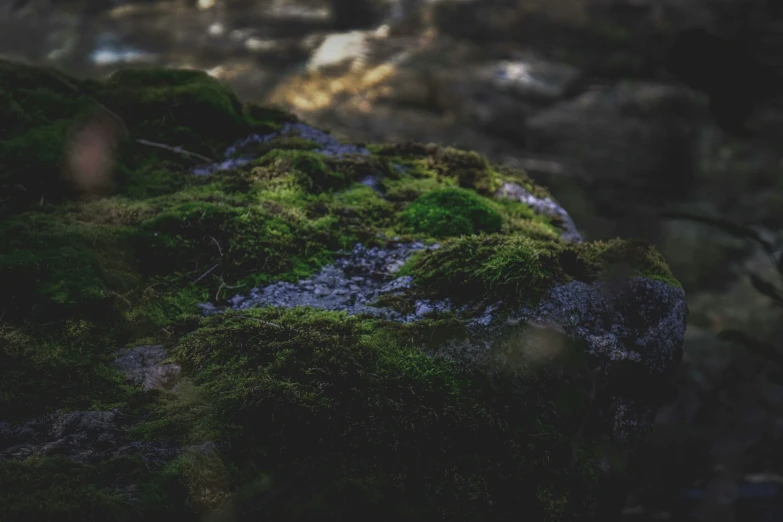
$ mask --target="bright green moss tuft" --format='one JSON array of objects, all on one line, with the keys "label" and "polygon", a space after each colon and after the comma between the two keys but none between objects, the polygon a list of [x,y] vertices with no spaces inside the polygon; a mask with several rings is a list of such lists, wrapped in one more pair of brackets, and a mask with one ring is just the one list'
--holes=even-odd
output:
[{"label": "bright green moss tuft", "polygon": [[511,235],[466,236],[445,241],[440,249],[418,252],[403,268],[399,275],[412,275],[417,283],[430,292],[442,297],[449,296],[465,300],[487,299],[502,300],[508,304],[535,304],[554,284],[566,282],[573,279],[588,282],[640,276],[656,279],[679,287],[659,252],[647,243],[618,240],[577,244],[569,244],[542,234],[535,236]]},{"label": "bright green moss tuft", "polygon": [[402,227],[420,233],[439,238],[476,234],[481,232],[492,233],[499,232],[503,224],[503,217],[479,196],[472,192],[462,189],[453,188],[433,191],[418,198],[405,209],[399,216],[399,221]]},{"label": "bright green moss tuft", "polygon": [[276,169],[288,171],[294,170],[303,175],[308,182],[307,189],[317,192],[334,189],[346,188],[347,183],[344,175],[329,168],[321,155],[316,152],[297,150],[287,150],[275,149],[266,154],[254,163],[260,166],[270,166]]},{"label": "bright green moss tuft", "polygon": [[526,236],[504,236],[495,234],[484,236],[466,236],[445,241],[439,249],[422,252],[414,256],[402,270],[401,275],[410,273],[418,284],[440,296],[450,296],[455,299],[470,300],[486,296],[512,301],[535,302],[561,273],[558,264],[558,252],[562,247],[553,242],[547,249],[539,242]]}]

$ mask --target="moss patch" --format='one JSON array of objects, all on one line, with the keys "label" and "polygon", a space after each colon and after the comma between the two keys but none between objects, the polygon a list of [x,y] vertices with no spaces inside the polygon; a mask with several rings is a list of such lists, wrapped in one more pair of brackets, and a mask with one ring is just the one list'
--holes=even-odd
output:
[{"label": "moss patch", "polygon": [[10,521],[33,520],[77,520],[106,521],[123,520],[130,507],[121,494],[104,485],[111,482],[120,470],[118,466],[107,465],[94,467],[55,458],[38,458],[27,458],[21,462],[0,461],[0,502],[3,506],[3,518]]},{"label": "moss patch", "polygon": [[443,238],[452,236],[471,235],[483,232],[492,233],[499,232],[503,223],[503,217],[473,192],[462,189],[453,188],[433,191],[418,198],[412,203],[400,214],[399,221],[403,227],[418,233],[426,233],[437,238]]},{"label": "moss patch", "polygon": [[[223,451],[208,455],[186,453],[156,472],[126,460],[89,467],[47,458],[0,464],[0,499],[11,519],[192,519],[218,511],[246,521],[262,516],[282,520],[370,518],[384,520],[517,520],[522,505],[529,520],[576,519],[592,510],[595,501],[587,440],[579,449],[582,460],[574,467],[568,436],[579,408],[544,408],[560,398],[560,384],[531,375],[522,401],[508,379],[493,380],[426,354],[467,335],[461,317],[440,313],[408,326],[310,309],[263,309],[203,318],[196,304],[210,301],[223,304],[229,296],[272,281],[304,279],[354,244],[383,245],[385,236],[430,243],[443,239],[442,248],[415,256],[403,271],[417,280],[416,293],[469,300],[481,297],[533,302],[557,280],[608,278],[617,267],[676,284],[660,256],[648,246],[620,241],[570,246],[560,240],[556,225],[521,203],[490,198],[501,182],[515,181],[536,195],[548,195],[522,172],[502,168],[471,152],[429,145],[373,146],[369,157],[324,157],[311,142],[282,135],[249,149],[259,157],[243,167],[197,178],[189,170],[202,160],[175,149],[217,158],[236,139],[254,132],[268,132],[295,118],[281,111],[242,104],[232,92],[202,72],[169,70],[121,71],[104,82],[78,80],[53,71],[0,61],[0,120],[13,123],[0,129],[0,236],[5,241],[0,256],[0,407],[11,420],[59,409],[114,409],[149,415],[132,430],[135,438],[173,437],[184,443],[218,442]],[[118,115],[127,129],[117,135],[113,183],[101,197],[86,197],[65,181],[62,164],[73,132],[96,118],[111,119],[106,109]],[[142,394],[109,365],[118,346],[165,343],[186,373],[177,393]],[[411,303],[389,297],[381,304],[402,310]],[[358,182],[372,175],[381,194]],[[138,139],[156,142],[176,149],[147,146]]]},{"label": "moss patch", "polygon": [[217,158],[233,141],[251,132],[268,132],[289,117],[277,113],[244,106],[230,90],[202,71],[139,69],[118,71],[104,83],[77,79],[53,70],[2,60],[0,64],[0,78],[3,88],[0,118],[4,123],[0,136],[0,195],[5,213],[24,210],[44,197],[53,203],[79,195],[65,175],[64,159],[73,131],[98,118],[115,126],[124,126],[129,134],[121,139],[117,153],[116,180],[119,190],[130,196],[139,197],[173,192],[184,186],[183,168],[193,166],[199,159],[139,143],[137,138]]},{"label": "moss patch", "polygon": [[131,399],[136,390],[125,385],[124,376],[110,366],[114,355],[112,347],[117,340],[112,338],[107,327],[85,321],[69,321],[58,327],[16,328],[0,324],[0,362],[3,368],[0,386],[0,406],[4,413],[4,421],[49,412],[57,408],[79,409],[83,410],[93,408],[103,409],[116,407]]},{"label": "moss patch", "polygon": [[400,275],[412,275],[415,281],[435,295],[442,297],[448,296],[466,301],[484,298],[503,301],[508,304],[535,304],[552,285],[574,279],[587,282],[598,280],[623,279],[637,275],[660,280],[672,285],[679,286],[662,257],[652,246],[643,242],[632,242],[617,240],[579,244],[568,244],[553,238],[517,235],[509,236],[495,234],[484,236],[466,236],[445,241],[440,249],[417,252],[401,270]]},{"label": "moss patch", "polygon": [[[172,433],[193,444],[220,435],[231,444],[222,456],[228,475],[224,483],[244,483],[233,498],[233,507],[243,520],[264,497],[266,487],[254,492],[251,484],[265,481],[271,487],[295,484],[265,507],[267,514],[281,520],[327,519],[363,515],[388,520],[407,512],[415,519],[478,520],[485,517],[501,520],[513,519],[521,503],[532,520],[543,520],[557,498],[566,519],[592,503],[565,465],[570,447],[553,432],[551,437],[533,436],[535,405],[513,397],[499,382],[491,386],[422,351],[435,327],[448,328],[448,319],[434,319],[427,325],[386,327],[381,323],[338,313],[307,309],[262,309],[205,319],[197,333],[182,339],[174,353],[194,379],[195,390],[164,404],[154,420],[136,428],[148,438]],[[538,457],[545,449],[557,463],[543,464]],[[207,511],[222,508],[222,499],[200,506]],[[460,334],[452,327],[449,338]],[[540,495],[540,487],[552,496]]]}]

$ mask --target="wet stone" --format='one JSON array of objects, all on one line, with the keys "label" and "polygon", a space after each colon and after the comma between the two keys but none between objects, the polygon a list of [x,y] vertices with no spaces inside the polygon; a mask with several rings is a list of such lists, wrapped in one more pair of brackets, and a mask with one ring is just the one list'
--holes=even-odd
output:
[{"label": "wet stone", "polygon": [[223,161],[196,168],[191,172],[196,175],[208,175],[216,172],[240,167],[256,159],[253,155],[242,155],[242,150],[254,144],[266,143],[280,136],[295,135],[303,139],[316,143],[319,147],[318,152],[326,156],[341,157],[348,155],[370,155],[369,151],[362,147],[342,143],[334,137],[323,131],[302,123],[285,123],[279,131],[266,134],[254,134],[237,142],[226,150]]},{"label": "wet stone", "polygon": [[[404,314],[390,308],[373,305],[381,296],[398,294],[410,288],[413,280],[410,276],[393,277],[413,253],[425,248],[435,249],[438,245],[425,246],[421,241],[408,244],[399,243],[389,248],[367,248],[359,244],[346,256],[323,268],[310,279],[301,280],[297,283],[281,282],[271,284],[265,287],[252,289],[248,294],[236,296],[229,300],[231,309],[240,310],[258,307],[273,306],[289,308],[303,306],[347,312],[350,316],[362,313],[389,320],[408,322],[417,320],[434,311],[445,311],[453,308],[448,300],[440,301],[421,301],[416,303],[416,313]],[[202,308],[206,316],[226,309],[206,303]]]}]

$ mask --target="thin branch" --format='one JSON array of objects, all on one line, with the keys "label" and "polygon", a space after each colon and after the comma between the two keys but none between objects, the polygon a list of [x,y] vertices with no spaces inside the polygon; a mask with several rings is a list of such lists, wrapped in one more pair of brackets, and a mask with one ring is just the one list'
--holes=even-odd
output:
[{"label": "thin branch", "polygon": [[223,256],[223,252],[221,247],[219,243],[214,237],[210,236],[209,236],[216,245],[219,251],[219,253],[221,257]]},{"label": "thin branch", "polygon": [[88,95],[82,91],[75,85],[59,75],[54,71],[49,71],[50,75],[72,90],[80,95],[88,98],[101,109],[119,123],[125,136],[129,136],[129,130],[123,119],[118,115],[92,96]]},{"label": "thin branch", "polygon": [[219,299],[219,295],[221,291],[225,288],[230,289],[236,289],[245,286],[245,283],[238,285],[231,286],[226,284],[221,276],[219,279],[221,283],[221,284],[216,293],[215,299],[216,301]]},{"label": "thin branch", "polygon": [[130,301],[124,296],[114,291],[109,291],[109,294],[112,295],[116,296],[123,300],[128,306],[130,308],[132,308],[132,305]]},{"label": "thin branch", "polygon": [[194,281],[193,282],[194,284],[199,282],[213,271],[221,264],[217,263]]},{"label": "thin branch", "polygon": [[[119,123],[126,137],[131,135],[127,125],[121,117],[96,99],[80,90],[77,86],[60,76],[55,71],[50,71],[51,76],[59,81],[75,92],[90,99],[93,103]],[[184,155],[196,157],[209,163],[213,162],[214,160],[203,155],[184,150],[180,147],[175,147],[138,138],[134,141],[143,145],[159,148]]]},{"label": "thin branch", "polygon": [[271,326],[279,329],[283,329],[285,328],[281,326],[261,319],[249,316],[236,316],[236,317],[244,319],[253,320],[261,323],[265,325]]},{"label": "thin branch", "polygon": [[214,160],[203,155],[185,150],[180,147],[176,147],[147,140],[138,138],[134,140],[140,144],[144,145],[158,148],[180,154],[188,156],[192,156],[200,159],[211,164]]}]

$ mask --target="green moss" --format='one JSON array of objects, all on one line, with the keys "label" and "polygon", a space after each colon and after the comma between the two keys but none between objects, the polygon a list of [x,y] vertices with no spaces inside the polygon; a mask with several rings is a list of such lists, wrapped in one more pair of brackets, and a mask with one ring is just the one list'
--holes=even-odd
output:
[{"label": "green moss", "polygon": [[401,270],[400,275],[412,275],[417,283],[437,296],[469,300],[485,298],[504,301],[508,304],[534,304],[555,284],[574,279],[587,282],[631,277],[636,275],[657,279],[672,285],[679,286],[662,257],[650,244],[619,240],[578,244],[570,244],[554,239],[547,239],[545,233],[538,236],[506,236],[494,234],[485,236],[466,236],[445,241],[440,249],[418,252]]},{"label": "green moss", "polygon": [[74,221],[96,225],[105,225],[122,226],[135,225],[157,213],[155,207],[149,203],[120,197],[85,200],[62,205],[62,215],[67,222]]},{"label": "green moss", "polygon": [[182,129],[207,139],[226,140],[223,136],[227,133],[235,139],[248,130],[247,120],[241,102],[231,90],[203,71],[168,69],[129,69],[116,72],[106,82],[107,94],[106,98],[123,118],[131,129],[153,132],[157,129]]},{"label": "green moss", "polygon": [[127,466],[126,461],[100,466],[89,466],[61,459],[33,457],[20,462],[10,461],[0,461],[0,503],[3,507],[3,521],[14,521],[32,520],[49,521],[115,521],[124,520],[130,508],[120,492],[111,490],[108,485],[122,466]]},{"label": "green moss", "polygon": [[[363,515],[386,520],[404,506],[427,519],[479,520],[488,517],[499,520],[512,519],[522,504],[532,520],[542,520],[552,501],[539,496],[538,487],[547,487],[561,502],[565,518],[584,509],[590,498],[582,496],[565,464],[538,465],[534,457],[545,449],[565,463],[571,446],[526,429],[534,396],[529,404],[458,369],[444,360],[425,356],[421,349],[434,326],[448,329],[449,319],[433,319],[426,325],[385,327],[383,323],[320,310],[267,308],[204,319],[198,332],[182,339],[174,353],[195,384],[178,397],[172,397],[136,432],[152,439],[165,433],[193,443],[219,437],[231,447],[221,453],[226,477],[221,483],[238,486],[234,509],[243,520],[270,487],[294,481],[299,485],[267,505],[268,515],[280,520],[326,519]],[[203,504],[204,509],[217,509],[219,502]]]},{"label": "green moss", "polygon": [[396,209],[394,205],[383,198],[372,188],[360,184],[356,184],[347,190],[336,194],[333,201],[325,205],[331,215],[337,216],[340,229],[356,236],[355,242],[374,236],[377,230],[388,230],[395,225]]},{"label": "green moss", "polygon": [[124,376],[110,366],[113,357],[116,340],[109,336],[109,326],[81,320],[47,327],[36,326],[20,327],[0,326],[0,360],[3,370],[0,386],[0,405],[6,419],[39,414],[61,408],[86,409],[95,408],[102,409],[115,407],[132,397],[134,390],[125,385]]},{"label": "green moss", "polygon": [[0,200],[5,202],[5,212],[23,211],[44,197],[51,203],[74,197],[77,193],[63,177],[63,158],[72,131],[89,121],[99,118],[117,123],[114,118],[119,117],[129,134],[121,140],[117,153],[115,185],[122,194],[138,198],[173,192],[185,186],[184,170],[201,161],[193,156],[146,145],[136,140],[141,139],[216,158],[235,140],[252,132],[273,131],[280,123],[296,119],[279,111],[244,106],[230,89],[201,71],[166,69],[139,69],[119,71],[103,82],[76,79],[55,71],[2,60],[0,64],[0,78],[3,88],[0,118],[4,123],[0,136]]},{"label": "green moss", "polygon": [[191,283],[183,289],[178,289],[178,285],[166,279],[160,279],[157,284],[152,284],[141,290],[137,295],[136,303],[125,311],[123,316],[135,337],[148,344],[155,344],[166,341],[174,334],[173,330],[182,325],[197,323],[200,316],[197,304],[208,302],[212,296],[207,288],[201,287]]},{"label": "green moss", "polygon": [[5,241],[5,247],[0,254],[0,284],[6,290],[4,306],[9,317],[50,318],[55,315],[82,313],[96,317],[106,317],[106,306],[110,300],[110,293],[126,291],[137,282],[127,247],[128,229],[74,222],[70,223],[51,213],[30,213],[0,222],[0,233]]},{"label": "green moss", "polygon": [[[148,275],[182,274],[181,282],[192,281],[215,265],[220,268],[216,275],[222,277],[226,285],[233,285],[245,278],[250,285],[268,282],[274,277],[284,275],[294,278],[303,277],[332,258],[330,252],[340,249],[338,231],[330,230],[328,222],[283,217],[256,206],[241,207],[218,201],[212,202],[194,200],[173,205],[140,225],[136,243],[143,272]],[[218,285],[213,282],[211,288],[217,289]]]},{"label": "green moss", "polygon": [[440,296],[451,296],[457,299],[468,300],[484,296],[514,301],[535,302],[550,285],[561,276],[557,258],[559,247],[554,241],[548,250],[530,237],[516,236],[489,235],[485,236],[465,236],[444,242],[439,249],[417,253],[402,269],[400,275],[412,275],[417,283]]},{"label": "green moss", "polygon": [[146,522],[170,520],[197,521],[188,502],[193,493],[186,463],[195,461],[202,465],[208,457],[200,457],[187,452],[161,471],[152,471],[149,465],[138,458],[122,457],[95,464],[84,464],[62,458],[33,456],[21,461],[0,461],[0,503],[3,507],[3,522],[11,522],[32,520],[41,521],[98,522],[109,521]]},{"label": "green moss", "polygon": [[674,277],[663,256],[654,246],[644,241],[615,239],[608,241],[596,241],[573,247],[581,265],[577,273],[583,279],[613,279],[640,276],[658,280],[674,286],[682,287],[680,282]]},{"label": "green moss", "polygon": [[318,192],[333,189],[345,188],[347,184],[345,176],[339,172],[332,171],[327,165],[322,155],[309,151],[274,149],[253,163],[260,166],[271,166],[277,169],[288,171],[294,170],[303,175],[308,181],[308,189]]},{"label": "green moss", "polygon": [[499,232],[503,224],[503,217],[480,197],[473,192],[462,189],[453,188],[430,192],[418,198],[405,209],[399,216],[399,220],[402,227],[437,238],[465,235],[471,235],[483,232],[492,233]]},{"label": "green moss", "polygon": [[440,175],[454,178],[461,187],[472,189],[485,194],[491,193],[499,188],[498,177],[491,167],[486,157],[476,152],[447,147],[439,151],[435,158],[437,169]]},{"label": "green moss", "polygon": [[322,146],[315,142],[301,138],[297,136],[283,135],[268,141],[262,142],[254,142],[236,152],[235,156],[246,155],[257,157],[261,157],[275,149],[288,150],[317,151]]},{"label": "green moss", "polygon": [[[430,243],[445,238],[440,249],[416,255],[402,272],[413,275],[418,285],[405,296],[387,296],[376,304],[405,311],[416,297],[439,295],[467,301],[482,297],[532,303],[556,281],[606,279],[626,263],[630,271],[676,284],[659,254],[646,245],[618,241],[573,246],[560,241],[558,228],[520,202],[490,199],[501,181],[514,181],[537,195],[547,195],[522,173],[493,165],[478,154],[430,145],[376,146],[369,157],[325,158],[313,143],[294,137],[279,137],[250,150],[261,157],[247,166],[200,177],[189,174],[200,158],[142,144],[137,137],[217,158],[239,136],[271,130],[294,117],[282,111],[241,104],[229,90],[201,72],[169,70],[124,71],[103,82],[77,80],[49,71],[0,61],[0,116],[14,125],[10,134],[0,125],[0,198],[17,197],[0,218],[0,286],[5,292],[0,308],[0,406],[10,420],[57,409],[117,408],[135,413],[147,406],[149,415],[130,434],[143,440],[172,437],[183,443],[221,442],[222,452],[205,455],[186,453],[156,473],[130,465],[84,466],[46,459],[0,464],[0,499],[12,518],[68,520],[90,511],[96,519],[113,519],[116,508],[133,520],[192,519],[232,508],[238,520],[256,519],[260,502],[268,518],[283,520],[354,518],[389,520],[517,520],[521,504],[530,520],[575,519],[592,509],[591,438],[578,448],[582,461],[572,468],[569,434],[581,419],[581,395],[541,369],[551,362],[530,365],[533,341],[505,340],[493,349],[524,356],[492,380],[475,369],[458,368],[440,351],[445,341],[469,342],[463,316],[440,313],[409,325],[310,309],[255,309],[203,319],[196,305],[275,281],[303,279],[357,242],[385,246],[387,236]],[[104,110],[99,103],[121,116],[130,131],[118,144],[113,184],[107,198],[82,198],[74,191],[52,195],[67,184],[60,174],[69,133]],[[143,394],[110,365],[117,347],[165,342],[186,373],[176,393]],[[136,501],[128,510],[127,497],[98,485],[133,482]],[[357,182],[370,174],[379,179],[382,195]],[[512,375],[524,376],[522,400],[513,393]],[[8,485],[14,473],[25,480]]]},{"label": "green moss", "polygon": [[417,178],[406,177],[396,180],[385,180],[384,185],[386,188],[386,200],[393,202],[411,202],[425,193],[451,186],[432,178]]}]

